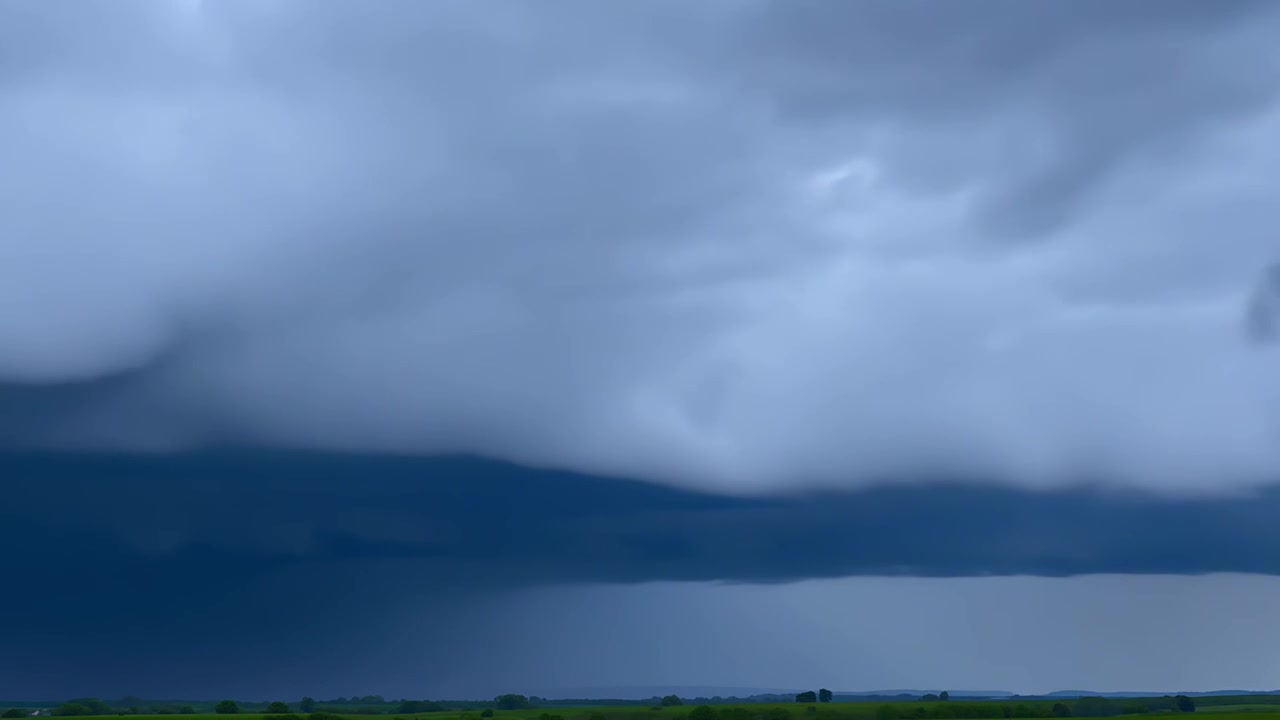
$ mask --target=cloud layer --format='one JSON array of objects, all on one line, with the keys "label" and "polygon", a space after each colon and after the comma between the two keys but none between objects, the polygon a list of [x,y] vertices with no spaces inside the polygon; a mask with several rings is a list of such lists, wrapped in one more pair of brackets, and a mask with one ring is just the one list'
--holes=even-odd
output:
[{"label": "cloud layer", "polygon": [[[1109,492],[1053,492],[950,486],[888,487],[836,495],[739,498],[478,461],[269,453],[172,456],[0,454],[0,524],[6,535],[0,573],[9,583],[0,595],[0,698],[55,699],[81,695],[263,699],[379,693],[390,696],[479,697],[589,685],[825,685],[853,690],[917,685],[1043,691],[1083,685],[1105,689],[1269,688],[1275,643],[1248,641],[1268,632],[1280,585],[1279,489],[1242,499],[1189,500]],[[921,643],[950,647],[953,652],[921,659]],[[1205,652],[1170,652],[1190,642]]]},{"label": "cloud layer", "polygon": [[183,456],[14,455],[0,457],[7,483],[0,523],[11,531],[13,551],[0,560],[0,569],[21,577],[117,577],[123,568],[139,571],[158,582],[209,575],[208,565],[235,576],[347,562],[416,561],[420,578],[437,578],[454,587],[504,588],[546,584],[698,580],[766,583],[857,575],[967,576],[1241,572],[1280,575],[1280,541],[1272,521],[1280,505],[1280,491],[1273,487],[1250,497],[1188,500],[1099,490],[1043,492],[948,484],[882,487],[854,492],[737,498],[481,461],[267,453],[221,453]]},{"label": "cloud layer", "polygon": [[230,444],[409,453],[466,452],[593,473],[620,474],[725,491],[865,485],[905,478],[971,478],[1041,487],[1100,481],[1168,492],[1234,490],[1273,481],[1280,457],[1280,367],[1268,336],[1273,291],[1255,292],[1276,255],[1277,9],[1272,3],[1165,3],[1157,13],[1139,2],[895,4],[799,2],[611,3],[326,3],[281,2],[6,4],[0,9],[0,157],[0,426],[9,447],[157,449]]}]

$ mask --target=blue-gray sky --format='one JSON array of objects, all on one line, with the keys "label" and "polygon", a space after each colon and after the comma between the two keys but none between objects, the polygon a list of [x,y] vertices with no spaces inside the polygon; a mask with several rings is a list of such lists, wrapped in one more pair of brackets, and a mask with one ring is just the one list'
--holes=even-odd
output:
[{"label": "blue-gray sky", "polygon": [[[1262,683],[1280,658],[1263,643],[1184,658],[1142,633],[1191,625],[1245,638],[1257,597],[1277,601],[1274,508],[1280,501],[1280,290],[1276,192],[1280,175],[1280,5],[1249,1],[831,2],[815,0],[378,2],[281,0],[13,2],[0,3],[0,514],[15,529],[0,566],[37,590],[0,601],[0,635],[40,650],[0,668],[0,696],[148,693],[470,694],[517,687],[653,684],[790,686],[805,676],[846,690],[882,685],[1189,689]],[[1063,654],[1011,661],[1010,643],[1069,625]],[[959,666],[919,657],[911,633],[883,634],[890,627],[931,627]],[[632,632],[637,651],[599,649],[574,618]],[[705,664],[663,659],[654,627],[673,627],[673,653],[698,651]],[[818,631],[770,610],[785,601],[832,634],[803,646]],[[271,665],[229,665],[234,648],[250,648]],[[737,620],[700,625],[687,619],[714,606]],[[556,667],[534,656],[552,632]],[[853,665],[833,637],[863,643]],[[1153,625],[1130,622],[1145,602]]]}]

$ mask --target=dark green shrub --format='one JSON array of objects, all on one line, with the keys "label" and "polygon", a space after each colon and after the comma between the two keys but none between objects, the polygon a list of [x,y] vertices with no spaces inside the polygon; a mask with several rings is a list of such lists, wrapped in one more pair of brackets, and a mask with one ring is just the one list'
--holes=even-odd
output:
[{"label": "dark green shrub", "polygon": [[701,705],[689,711],[688,720],[718,720],[719,714],[715,709],[707,705]]}]

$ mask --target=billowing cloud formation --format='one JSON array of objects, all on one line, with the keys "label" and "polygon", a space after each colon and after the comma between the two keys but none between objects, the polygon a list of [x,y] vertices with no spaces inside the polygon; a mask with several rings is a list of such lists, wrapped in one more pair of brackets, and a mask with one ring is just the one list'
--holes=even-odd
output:
[{"label": "billowing cloud formation", "polygon": [[962,477],[1043,486],[1096,480],[1170,491],[1236,488],[1272,480],[1280,463],[1280,370],[1273,350],[1241,330],[1259,272],[1276,258],[1277,8],[1273,3],[989,2],[975,4],[776,2],[496,3],[282,2],[7,4],[0,8],[0,320],[0,422],[11,447],[173,448],[217,443],[416,453],[469,452],[543,465],[736,490],[854,485],[905,477]]}]

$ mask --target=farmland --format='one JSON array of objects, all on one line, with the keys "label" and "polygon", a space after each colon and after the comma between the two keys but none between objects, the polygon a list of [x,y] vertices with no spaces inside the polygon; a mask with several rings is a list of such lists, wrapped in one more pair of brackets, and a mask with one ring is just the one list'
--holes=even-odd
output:
[{"label": "farmland", "polygon": [[[546,701],[541,706],[507,710],[488,708],[482,703],[439,704],[445,708],[434,712],[406,713],[334,713],[328,710],[312,714],[240,712],[233,715],[203,712],[205,703],[198,704],[202,712],[174,714],[137,714],[149,720],[935,720],[999,720],[1006,718],[1104,717],[1134,715],[1184,715],[1174,710],[1171,697],[1110,699],[1098,698],[1039,698],[936,702],[913,701],[883,702],[782,703],[755,703],[704,705],[614,705],[557,707],[553,701]],[[1252,720],[1280,720],[1280,696],[1224,696],[1196,698],[1198,720],[1216,720],[1247,715]],[[135,715],[126,710],[102,715],[79,715],[84,718],[118,719]]]}]

